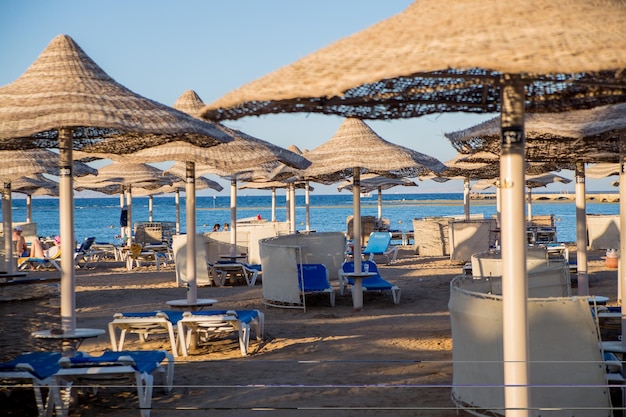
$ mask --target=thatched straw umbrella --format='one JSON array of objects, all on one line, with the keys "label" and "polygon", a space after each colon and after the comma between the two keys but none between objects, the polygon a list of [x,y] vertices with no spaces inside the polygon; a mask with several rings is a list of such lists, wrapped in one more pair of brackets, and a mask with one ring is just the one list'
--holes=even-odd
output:
[{"label": "thatched straw umbrella", "polygon": [[[527,116],[525,130],[526,137],[525,158],[531,164],[535,163],[552,164],[553,168],[575,169],[577,250],[577,270],[579,295],[589,295],[588,279],[585,180],[585,163],[594,162],[618,162],[621,150],[621,138],[626,128],[626,103],[560,113],[532,114]],[[480,155],[496,155],[500,153],[500,119],[495,118],[461,131],[445,134],[459,152],[476,152],[466,157],[475,160],[485,161],[475,154],[480,150]]]},{"label": "thatched straw umbrella", "polygon": [[[524,158],[524,112],[566,111],[626,101],[626,40],[623,23],[626,19],[626,3],[617,0],[548,2],[537,0],[496,2],[489,0],[467,0],[455,3],[430,0],[419,0],[399,14],[343,39],[244,86],[226,95],[203,110],[202,116],[214,120],[283,112],[315,112],[373,119],[407,118],[440,112],[501,112],[503,141],[500,175],[507,186],[503,193],[503,219],[502,232],[504,344],[503,348],[504,408],[508,415],[531,415],[527,302],[523,164]],[[455,371],[455,383],[464,384]]]},{"label": "thatched straw umbrella", "polygon": [[[356,118],[346,118],[340,127],[329,141],[306,153],[306,157],[311,161],[311,166],[303,171],[301,177],[326,184],[331,184],[352,177],[353,206],[354,216],[353,224],[354,236],[354,267],[357,272],[361,271],[361,255],[362,245],[361,236],[360,183],[362,174],[371,173],[393,177],[416,177],[430,173],[442,171],[445,167],[441,162],[434,158],[415,151],[386,141],[379,136],[361,120]],[[362,294],[359,280],[357,280],[353,296],[354,308],[359,311],[362,307]]]},{"label": "thatched straw umbrella", "polygon": [[[54,39],[31,66],[14,82],[0,88],[0,149],[13,150],[36,148],[59,148],[60,184],[60,218],[61,250],[65,253],[73,253],[74,221],[72,191],[72,149],[79,149],[87,151],[110,153],[126,153],[176,140],[183,140],[207,147],[232,140],[226,132],[183,113],[134,93],[112,79],[68,36],[60,35]],[[61,329],[71,334],[76,328],[73,258],[65,255],[61,262]]]},{"label": "thatched straw umbrella", "polygon": [[44,176],[41,174],[34,174],[34,175],[22,177],[12,181],[11,186],[12,193],[14,192],[26,195],[26,222],[28,223],[32,222],[32,195],[41,195],[54,197],[58,197],[59,193],[57,182]]},{"label": "thatched straw umbrella", "polygon": [[[9,273],[13,273],[13,247],[11,233],[9,233],[12,229],[12,182],[26,175],[39,174],[46,173],[52,175],[58,176],[62,173],[59,165],[58,155],[46,149],[31,149],[27,150],[0,151],[0,159],[2,163],[0,170],[0,181],[4,182],[2,205],[4,238],[7,269]],[[96,175],[98,171],[81,162],[74,162],[72,164],[77,176]]]},{"label": "thatched straw umbrella", "polygon": [[[185,176],[187,184],[186,190],[187,246],[187,272],[188,283],[187,300],[189,304],[195,303],[197,291],[196,283],[195,206],[195,193],[194,180],[196,175],[214,174],[231,179],[231,219],[232,225],[230,239],[232,255],[236,249],[236,183],[243,173],[261,167],[265,164],[281,163],[298,168],[308,167],[308,160],[282,148],[239,131],[220,125],[215,125],[227,136],[235,139],[231,142],[211,148],[196,146],[192,143],[177,141],[137,151],[130,155],[122,156],[123,160],[148,162],[185,161],[185,173],[177,173],[171,168],[165,172]],[[205,105],[193,90],[188,90],[175,102],[174,107],[183,110],[193,117]]]},{"label": "thatched straw umbrella", "polygon": [[[377,212],[378,226],[382,227],[383,223],[382,214],[382,191],[390,189],[397,186],[412,187],[418,187],[418,184],[406,178],[391,178],[375,174],[365,174],[361,176],[361,193],[369,193],[376,190],[377,192]],[[352,191],[352,181],[346,180],[337,187],[338,191],[347,190]]]},{"label": "thatched straw umbrella", "polygon": [[75,187],[76,191],[93,190],[111,195],[120,193],[120,202],[122,210],[126,209],[126,224],[122,228],[122,236],[128,237],[128,246],[133,242],[133,235],[132,204],[133,189],[155,190],[165,186],[170,186],[179,179],[171,175],[165,175],[163,170],[147,164],[139,163],[126,163],[114,162],[99,169],[99,176],[85,179],[79,179],[75,181]]}]

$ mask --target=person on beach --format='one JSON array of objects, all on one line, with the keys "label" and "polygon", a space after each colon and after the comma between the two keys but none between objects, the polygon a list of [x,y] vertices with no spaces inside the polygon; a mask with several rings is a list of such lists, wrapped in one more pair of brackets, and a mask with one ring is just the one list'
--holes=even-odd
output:
[{"label": "person on beach", "polygon": [[223,227],[223,231],[229,231],[229,223],[225,223]]},{"label": "person on beach", "polygon": [[216,232],[220,231],[220,227],[221,227],[219,223],[216,223],[215,225],[214,223],[213,230],[211,231]]},{"label": "person on beach", "polygon": [[12,240],[15,246],[15,250],[19,257],[29,257],[30,251],[22,234],[23,230],[20,226],[13,227]]}]

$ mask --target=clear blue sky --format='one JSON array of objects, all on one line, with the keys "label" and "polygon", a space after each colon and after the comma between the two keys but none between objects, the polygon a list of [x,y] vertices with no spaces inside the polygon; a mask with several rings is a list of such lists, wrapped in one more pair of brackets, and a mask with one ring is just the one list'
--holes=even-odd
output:
[{"label": "clear blue sky", "polygon": [[[185,90],[194,89],[206,103],[212,102],[231,90],[292,62],[331,43],[402,11],[410,4],[412,0],[262,0],[186,0],[180,1],[148,0],[111,0],[107,1],[69,0],[41,1],[27,0],[0,0],[0,85],[9,84],[21,75],[55,36],[65,34],[71,36],[99,66],[117,81],[135,92],[171,106]],[[454,157],[456,152],[442,134],[472,126],[495,115],[443,114],[404,120],[366,122],[384,139],[433,156],[444,162]],[[342,123],[338,116],[302,115],[272,115],[248,118],[225,123],[259,138],[284,147],[294,144],[303,149],[312,149],[328,140]],[[387,192],[462,192],[461,181],[452,181],[442,184],[424,180],[418,188],[397,188]],[[617,190],[608,185],[609,181],[587,180],[587,190]],[[315,193],[334,193],[337,187],[315,184]],[[557,184],[546,189],[552,191],[573,190],[573,185]],[[562,174],[572,179],[571,172],[567,171]],[[210,176],[224,185],[224,180]],[[214,192],[198,192],[205,196]]]}]

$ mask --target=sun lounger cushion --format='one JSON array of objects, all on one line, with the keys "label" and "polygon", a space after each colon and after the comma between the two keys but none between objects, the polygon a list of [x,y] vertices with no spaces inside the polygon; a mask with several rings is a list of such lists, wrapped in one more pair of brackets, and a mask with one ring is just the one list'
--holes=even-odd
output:
[{"label": "sun lounger cushion", "polygon": [[303,264],[298,268],[299,278],[299,287],[305,293],[314,293],[321,292],[328,293],[330,297],[330,302],[331,306],[335,306],[335,292],[329,280],[328,270],[324,264]]},{"label": "sun lounger cushion", "polygon": [[[67,358],[72,367],[114,366],[125,365],[129,365],[127,357],[132,359],[131,365],[139,372],[144,373],[152,373],[167,356],[166,352],[157,350],[147,350],[145,351],[106,351],[100,356],[95,357],[83,355]],[[70,367],[65,364],[68,362],[61,361],[61,366]]]},{"label": "sun lounger cushion", "polygon": [[[381,276],[378,270],[376,263],[372,261],[363,261],[363,264],[369,265],[369,272],[374,272],[378,274],[376,275],[362,280],[362,287],[364,291],[377,291],[390,290],[393,298],[394,304],[399,304],[400,300],[400,288],[397,286],[390,283]],[[344,277],[342,273],[354,272],[354,261],[344,262],[341,270],[339,271],[340,283],[340,293],[343,294],[345,285],[354,286],[354,279]]]},{"label": "sun lounger cushion", "polygon": [[6,372],[26,370],[32,374],[32,375],[41,380],[48,378],[57,372],[60,368],[58,362],[61,357],[61,353],[51,352],[32,352],[22,354],[10,361],[2,363],[0,363],[0,372]]}]

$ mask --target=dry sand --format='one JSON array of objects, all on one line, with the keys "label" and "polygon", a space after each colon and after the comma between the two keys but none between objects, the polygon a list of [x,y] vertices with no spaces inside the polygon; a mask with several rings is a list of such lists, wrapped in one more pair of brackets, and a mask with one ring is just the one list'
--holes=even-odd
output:
[{"label": "dry sand", "polygon": [[[265,313],[265,336],[263,341],[250,340],[250,356],[241,357],[235,337],[222,340],[190,356],[176,358],[174,391],[170,395],[157,388],[153,393],[152,416],[323,416],[459,416],[450,398],[452,375],[452,341],[448,308],[450,279],[461,273],[461,266],[442,257],[420,257],[404,246],[395,264],[380,266],[382,276],[402,288],[401,304],[394,306],[390,293],[365,293],[363,311],[353,312],[350,295],[337,296],[337,307],[330,307],[327,295],[307,296],[307,311],[266,307],[261,302],[262,286],[200,287],[199,297],[218,299],[218,309],[259,309]],[[167,300],[185,297],[185,289],[176,287],[173,266],[158,272],[147,266],[129,273],[117,262],[102,262],[95,270],[77,270],[77,327],[106,328],[114,313],[165,309]],[[54,349],[54,344],[32,339],[31,331],[58,326],[59,300],[57,286],[32,285],[1,289],[0,360],[7,360],[24,351]],[[80,396],[70,416],[139,416],[135,391],[111,388],[99,391],[97,396],[88,392]],[[603,251],[589,253],[590,293],[616,299],[616,271],[604,267]],[[9,398],[0,394],[0,415],[36,415],[31,390],[14,390]],[[158,338],[142,345],[132,334],[124,347],[128,349],[168,349],[167,340]],[[85,341],[80,350],[95,354],[110,348],[108,334]],[[57,271],[31,272],[32,277],[58,275]],[[7,301],[26,296],[33,299]]]}]

